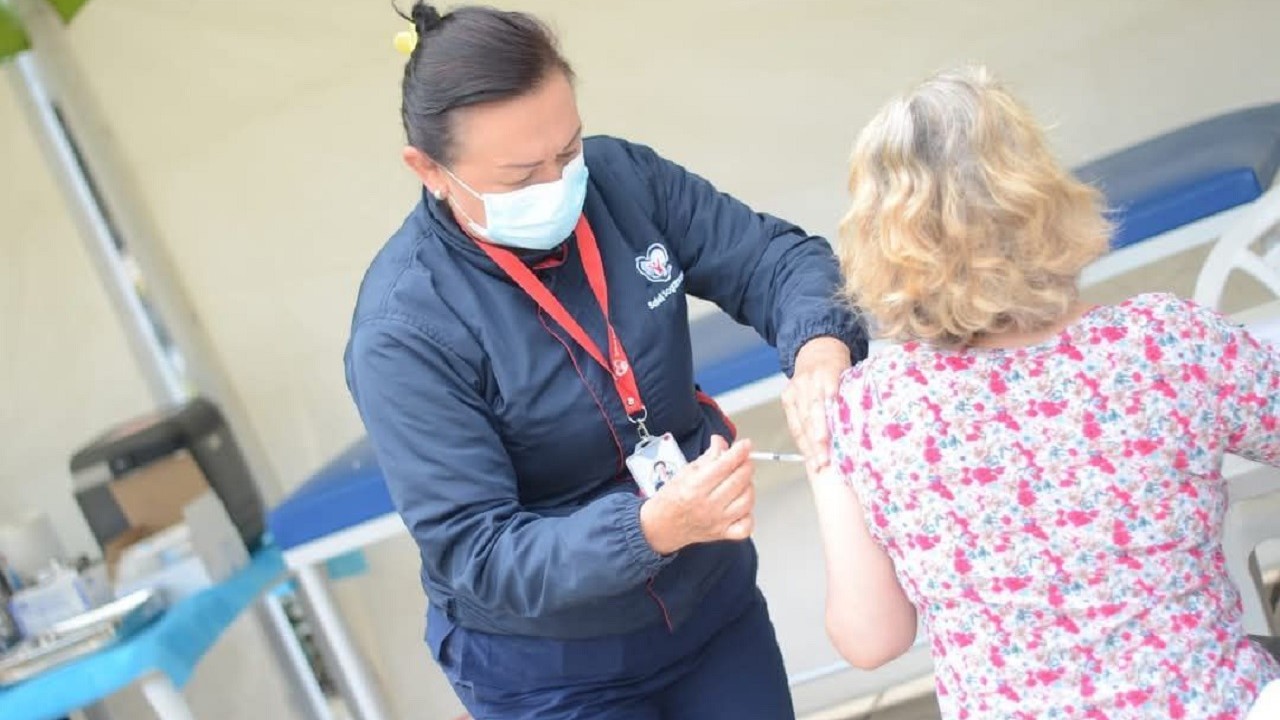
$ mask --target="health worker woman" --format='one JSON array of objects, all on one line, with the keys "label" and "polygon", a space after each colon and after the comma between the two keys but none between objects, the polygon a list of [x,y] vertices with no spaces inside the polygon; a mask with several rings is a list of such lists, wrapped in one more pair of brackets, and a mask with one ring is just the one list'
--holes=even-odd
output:
[{"label": "health worker woman", "polygon": [[[475,718],[760,719],[794,717],[778,643],[756,580],[751,445],[695,386],[686,294],[712,301],[774,345],[791,380],[786,409],[813,464],[826,454],[825,403],[843,370],[865,355],[864,332],[837,298],[839,267],[826,240],[746,206],[645,146],[610,137],[586,137],[575,99],[574,75],[547,26],[528,14],[465,6],[444,14],[419,1],[411,11],[416,37],[403,76],[404,161],[424,186],[422,199],[372,262],[359,292],[346,359],[347,379],[399,511],[420,549],[427,610],[427,642],[461,700]],[[656,477],[680,465],[659,490]]]}]

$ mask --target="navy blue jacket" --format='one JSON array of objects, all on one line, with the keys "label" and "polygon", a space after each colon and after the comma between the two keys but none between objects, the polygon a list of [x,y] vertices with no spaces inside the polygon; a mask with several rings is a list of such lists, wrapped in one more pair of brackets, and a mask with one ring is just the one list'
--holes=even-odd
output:
[{"label": "navy blue jacket", "polygon": [[[423,585],[431,602],[462,627],[488,632],[569,639],[626,632],[663,621],[678,627],[713,583],[730,568],[749,565],[743,592],[754,582],[755,550],[749,542],[699,545],[664,558],[649,547],[639,525],[640,496],[622,461],[638,440],[608,374],[496,266],[457,225],[446,205],[425,197],[373,261],[361,287],[346,355],[346,377],[399,511],[421,550]],[[826,241],[775,218],[754,211],[645,147],[601,136],[584,143],[590,179],[584,210],[605,264],[613,323],[636,373],[652,431],[673,433],[690,460],[703,452],[713,434],[730,435],[729,425],[717,409],[695,393],[686,293],[711,300],[776,346],[788,374],[799,346],[817,336],[835,336],[864,356],[866,342],[853,316],[836,302],[838,267]],[[607,347],[604,321],[585,275],[572,238],[555,252],[525,260],[602,349]],[[640,272],[637,263],[656,242],[669,251],[670,277],[653,281]]]}]

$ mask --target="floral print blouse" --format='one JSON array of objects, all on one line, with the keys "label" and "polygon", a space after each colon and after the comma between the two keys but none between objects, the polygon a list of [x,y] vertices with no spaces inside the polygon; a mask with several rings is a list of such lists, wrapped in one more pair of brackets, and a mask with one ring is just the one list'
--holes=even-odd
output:
[{"label": "floral print blouse", "polygon": [[1280,353],[1204,308],[1168,295],[1142,295],[1119,305],[1095,308],[1048,342],[1015,349],[943,349],[911,343],[886,348],[846,373],[831,411],[835,461],[863,505],[871,534],[893,559],[899,580],[927,628],[936,668],[938,698],[945,718],[1242,718],[1265,683],[1280,676],[1280,666],[1248,640],[1242,627],[1240,597],[1226,574],[1220,539],[1228,492],[1220,470],[1225,452],[1280,465]]}]

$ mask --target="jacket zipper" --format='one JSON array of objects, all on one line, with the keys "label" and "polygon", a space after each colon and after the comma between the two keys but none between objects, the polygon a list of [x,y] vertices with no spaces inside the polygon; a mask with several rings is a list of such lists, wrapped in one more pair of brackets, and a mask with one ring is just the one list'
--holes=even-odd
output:
[{"label": "jacket zipper", "polygon": [[662,613],[665,625],[670,633],[674,634],[674,629],[667,607],[654,588],[654,579],[650,578],[646,584],[646,590],[649,595],[659,607]]}]

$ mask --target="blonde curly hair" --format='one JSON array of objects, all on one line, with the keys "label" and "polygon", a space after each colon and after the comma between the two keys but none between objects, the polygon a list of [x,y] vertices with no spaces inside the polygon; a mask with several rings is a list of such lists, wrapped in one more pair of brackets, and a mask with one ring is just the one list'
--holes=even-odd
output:
[{"label": "blonde curly hair", "polygon": [[841,224],[840,256],[846,297],[867,314],[881,337],[900,341],[917,340],[940,346],[966,346],[987,335],[1043,330],[1062,318],[1077,300],[1080,270],[1107,250],[1111,229],[1103,214],[1103,199],[1096,189],[1080,181],[1057,162],[1032,114],[982,67],[940,73],[883,107],[857,138],[850,171],[851,205]]}]

